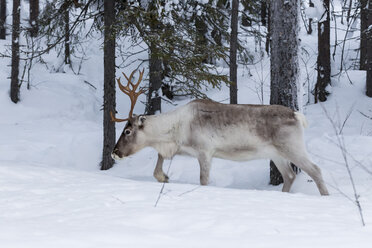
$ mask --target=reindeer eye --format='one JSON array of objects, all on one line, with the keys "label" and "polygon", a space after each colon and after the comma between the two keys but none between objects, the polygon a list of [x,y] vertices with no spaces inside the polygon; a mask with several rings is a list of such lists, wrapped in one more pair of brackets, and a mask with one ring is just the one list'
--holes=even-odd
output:
[{"label": "reindeer eye", "polygon": [[127,135],[130,135],[131,133],[132,132],[128,129],[123,132]]}]

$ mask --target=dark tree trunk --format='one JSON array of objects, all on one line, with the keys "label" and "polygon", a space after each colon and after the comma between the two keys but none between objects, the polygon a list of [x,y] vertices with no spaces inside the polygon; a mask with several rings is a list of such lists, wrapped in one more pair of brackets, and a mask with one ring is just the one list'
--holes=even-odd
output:
[{"label": "dark tree trunk", "polygon": [[[270,10],[271,18],[271,54],[270,58],[271,66],[270,74],[271,78],[271,87],[270,104],[277,104],[287,106],[294,110],[298,110],[297,90],[299,72],[298,57],[298,48],[299,44],[298,33],[298,15],[299,1],[295,0],[276,0],[271,2]],[[270,163],[270,184],[277,185],[283,182],[281,175],[272,161]]]},{"label": "dark tree trunk", "polygon": [[360,70],[366,70],[367,68],[367,62],[366,64],[367,58],[367,44],[368,46],[367,39],[368,17],[368,11],[367,7],[368,0],[360,0],[361,8],[361,13],[360,17],[361,21],[361,31],[360,50]]},{"label": "dark tree trunk", "polygon": [[[149,66],[149,89],[147,97],[146,114],[151,115],[156,114],[156,112],[161,112],[161,100],[160,91],[162,83],[163,75],[162,59],[159,55],[159,51],[156,43],[157,42],[151,41],[149,48],[149,59],[150,57]],[[153,22],[150,23],[151,34],[155,37],[158,35],[160,29],[164,28],[162,24],[158,20],[159,18],[155,1],[151,1],[148,6],[148,11],[151,12]]]},{"label": "dark tree trunk", "polygon": [[267,0],[262,0],[261,3],[261,22],[263,26],[266,26],[267,22],[266,20],[267,16]]},{"label": "dark tree trunk", "polygon": [[[372,31],[370,27],[369,30],[367,34],[368,39],[367,42],[367,67],[367,76],[366,89],[367,87],[366,94],[367,96],[372,97]],[[368,26],[371,27],[372,27],[372,0],[367,0],[369,1],[368,6]]]},{"label": "dark tree trunk", "polygon": [[6,39],[6,26],[5,28],[6,22],[6,0],[0,0],[0,39]]},{"label": "dark tree trunk", "polygon": [[19,100],[19,96],[20,86],[18,77],[19,75],[19,47],[20,25],[20,0],[13,0],[13,14],[12,35],[12,55],[11,76],[11,81],[10,94],[11,100],[16,104]]},{"label": "dark tree trunk", "polygon": [[271,6],[270,1],[268,2],[268,6],[269,12],[268,10],[267,17],[268,20],[267,25],[268,23],[267,28],[267,32],[266,36],[265,49],[268,55],[269,55],[270,51],[270,41],[271,33],[270,35],[271,31],[271,10],[270,12]]},{"label": "dark tree trunk", "polygon": [[71,64],[70,55],[70,28],[69,24],[70,20],[69,15],[69,10],[68,7],[65,11],[64,9],[64,24],[65,42],[64,40],[65,48],[65,55],[64,60],[65,64]]},{"label": "dark tree trunk", "polygon": [[115,144],[115,122],[112,122],[110,116],[110,112],[115,113],[116,102],[115,95],[115,32],[113,26],[115,19],[115,1],[109,0],[105,0],[104,3],[104,83],[103,124],[103,129],[104,134],[103,141],[103,155],[101,165],[101,169],[104,170],[110,169],[113,165],[114,161],[111,156],[111,154]]},{"label": "dark tree trunk", "polygon": [[149,77],[149,91],[147,97],[147,99],[146,114],[151,115],[155,114],[157,112],[161,112],[161,96],[159,95],[162,82],[162,71],[163,73],[161,60],[159,57],[156,46],[155,44],[151,44],[150,49],[150,54]]},{"label": "dark tree trunk", "polygon": [[323,18],[324,21],[318,23],[318,46],[317,69],[317,82],[315,88],[315,104],[319,101],[323,102],[327,100],[327,97],[330,93],[326,91],[326,87],[331,83],[331,77],[330,54],[330,27],[329,0],[323,0],[324,7],[326,11],[323,15],[326,15],[326,18]]},{"label": "dark tree trunk", "polygon": [[[310,34],[312,34],[313,29],[312,28],[312,20],[314,19],[310,18],[309,17],[309,22],[308,27],[309,25],[307,33]],[[309,3],[309,7],[314,7],[314,3],[310,0]]]},{"label": "dark tree trunk", "polygon": [[238,41],[237,37],[238,33],[237,31],[238,27],[238,16],[239,0],[232,0],[232,9],[231,24],[230,45],[230,82],[231,80],[230,89],[230,104],[237,104],[237,90],[238,92],[237,85],[237,45]]},{"label": "dark tree trunk", "polygon": [[30,25],[30,31],[31,37],[35,37],[37,36],[39,27],[38,26],[39,6],[39,0],[30,0],[30,21],[29,19]]}]

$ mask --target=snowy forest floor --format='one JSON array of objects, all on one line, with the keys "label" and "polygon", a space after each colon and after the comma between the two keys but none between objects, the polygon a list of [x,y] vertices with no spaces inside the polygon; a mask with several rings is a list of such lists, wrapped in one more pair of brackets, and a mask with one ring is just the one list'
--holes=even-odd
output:
[{"label": "snowy forest floor", "polygon": [[[347,197],[353,198],[353,192],[334,130],[320,104],[309,104],[303,109],[310,125],[305,131],[306,143],[312,160],[321,167],[331,195],[327,197],[320,197],[315,185],[305,173],[299,173],[290,193],[281,193],[281,185],[276,187],[268,185],[269,175],[269,161],[234,162],[217,159],[213,161],[210,186],[199,187],[199,169],[196,159],[181,156],[173,159],[169,173],[170,183],[166,185],[158,205],[154,206],[162,185],[153,179],[152,173],[157,157],[156,152],[149,148],[118,163],[109,171],[99,171],[102,133],[100,99],[94,91],[77,76],[68,73],[40,74],[44,81],[30,91],[22,90],[22,101],[16,105],[10,102],[8,95],[8,85],[3,82],[0,86],[0,216],[0,241],[2,247],[233,247],[348,247],[369,247],[372,241],[372,176],[365,169],[372,171],[372,121],[361,114],[371,115],[372,100],[364,96],[364,73],[350,70],[353,86],[343,77],[333,85],[333,93],[328,102],[323,104],[324,108],[340,126],[351,111],[342,131],[348,155],[348,161],[356,184],[367,227],[362,227],[357,207]],[[259,102],[255,92],[242,86],[239,95],[243,102]],[[209,92],[215,100],[227,99],[228,90]],[[244,75],[240,72],[239,82],[244,82]],[[121,133],[122,125],[118,125],[117,136]],[[170,160],[164,164],[167,171]],[[165,109],[175,108],[166,104]],[[5,72],[1,75],[4,82]]]},{"label": "snowy forest floor", "polygon": [[[23,84],[21,88],[21,100],[17,105],[11,102],[9,96],[10,59],[0,59],[0,246],[5,248],[62,247],[93,248],[136,247],[186,247],[273,247],[277,248],[320,247],[328,248],[357,247],[372,247],[372,120],[365,116],[372,116],[372,99],[365,96],[365,72],[349,70],[348,75],[344,73],[332,79],[332,93],[327,102],[320,104],[309,103],[302,107],[310,125],[305,131],[305,141],[311,158],[321,169],[331,196],[321,197],[314,183],[304,172],[299,173],[290,193],[281,193],[281,186],[269,186],[269,160],[238,162],[216,159],[212,163],[210,186],[199,186],[199,167],[196,159],[179,156],[165,163],[165,171],[169,168],[170,183],[166,184],[158,205],[154,206],[162,186],[152,176],[157,156],[153,149],[148,148],[118,163],[109,171],[99,171],[102,148],[102,118],[103,60],[100,40],[87,44],[86,58],[79,75],[75,75],[67,68],[61,69],[67,73],[56,73],[51,69],[60,66],[61,59],[53,51],[42,59],[50,66],[35,64],[32,70],[30,91]],[[239,66],[238,77],[238,103],[269,103],[269,58],[264,58],[261,63],[249,66],[250,72],[244,66]],[[300,82],[314,83],[316,79],[315,63],[317,50],[316,33],[309,35],[302,29],[301,38],[302,51],[307,50],[308,54],[302,54]],[[354,194],[342,152],[343,147],[359,195],[366,226],[362,226],[358,210],[354,202]],[[206,92],[209,97],[217,101],[228,103],[229,89],[224,85],[221,90],[213,89]],[[117,109],[120,116],[126,116],[129,101],[122,93],[117,92]],[[358,45],[356,41],[346,45],[345,62],[353,60]],[[333,121],[345,145],[340,148],[335,130],[329,119]],[[163,101],[162,110],[166,112],[177,107]],[[144,112],[144,104],[138,103],[133,112],[139,114]],[[0,50],[10,46],[9,40],[0,41]],[[117,138],[122,131],[124,124],[117,124]],[[187,103],[189,98],[175,102],[180,105]],[[303,102],[307,102],[305,85]],[[337,71],[337,65],[333,62],[332,70]],[[134,68],[125,68],[126,74]],[[340,49],[335,57],[338,62]],[[117,76],[121,76],[121,70],[117,70]],[[138,101],[145,101],[144,95]]]}]

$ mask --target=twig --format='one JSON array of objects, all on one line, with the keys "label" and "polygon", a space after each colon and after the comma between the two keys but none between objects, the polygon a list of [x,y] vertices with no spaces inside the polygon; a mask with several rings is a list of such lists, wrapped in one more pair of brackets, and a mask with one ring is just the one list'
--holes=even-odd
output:
[{"label": "twig", "polygon": [[360,114],[367,118],[372,120],[372,117],[365,114],[360,111],[358,111]]},{"label": "twig", "polygon": [[88,84],[90,86],[96,90],[97,90],[97,89],[94,85],[89,82],[85,80],[84,79],[84,83]]},{"label": "twig", "polygon": [[178,195],[179,197],[192,192],[196,190],[202,186],[200,185],[197,186],[193,188]]},{"label": "twig", "polygon": [[353,109],[355,105],[355,102],[351,107],[347,114],[345,119],[342,124],[339,131],[339,134],[342,134],[343,129],[346,123],[351,115],[353,111]]},{"label": "twig", "polygon": [[[158,195],[158,197],[155,203],[154,207],[157,207],[157,205],[160,199],[162,194],[163,194],[163,192],[165,185],[166,182],[164,181],[162,185],[161,189]],[[167,172],[167,175],[169,175],[169,171],[172,164],[173,158],[172,158],[169,165]]]},{"label": "twig", "polygon": [[[353,161],[359,165],[363,170],[371,175],[372,175],[372,171],[359,161],[350,153],[343,147],[339,144],[331,139],[328,140],[331,142],[335,145],[341,150],[347,154],[347,155],[351,157]],[[327,160],[331,162],[332,162],[336,163],[337,162],[329,159],[325,159]]]},{"label": "twig", "polygon": [[117,197],[111,195],[111,197],[115,199],[124,205],[126,203]]},{"label": "twig", "polygon": [[179,105],[173,102],[174,101],[169,100],[164,97],[160,96],[160,98],[164,101],[169,103],[174,106],[178,106]]},{"label": "twig", "polygon": [[357,192],[354,180],[352,175],[347,156],[345,142],[342,135],[342,133],[337,130],[341,128],[338,128],[336,123],[329,114],[328,112],[322,104],[321,106],[322,108],[328,120],[329,120],[332,125],[340,148],[348,174],[353,190],[354,194],[354,202],[356,205],[358,209],[360,215],[361,221],[363,226],[365,226],[365,223],[362,211],[362,208],[360,203],[359,200],[360,195]]}]

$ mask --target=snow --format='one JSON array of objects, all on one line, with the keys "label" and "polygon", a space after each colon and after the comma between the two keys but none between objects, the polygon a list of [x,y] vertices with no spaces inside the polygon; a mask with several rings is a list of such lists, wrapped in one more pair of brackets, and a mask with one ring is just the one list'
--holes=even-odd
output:
[{"label": "snow", "polygon": [[324,5],[322,0],[312,0],[312,2],[314,5],[314,7],[306,6],[305,13],[308,18],[311,18],[317,21],[321,22],[322,17],[325,18],[323,15],[325,11]]},{"label": "snow", "polygon": [[[1,110],[0,135],[0,220],[7,225],[0,225],[0,240],[3,247],[119,247],[127,246],[138,247],[244,247],[248,244],[257,247],[348,247],[358,244],[358,247],[369,247],[371,241],[372,207],[371,177],[352,160],[354,178],[356,182],[367,225],[362,228],[356,206],[342,194],[352,197],[351,185],[345,170],[339,148],[334,144],[336,137],[319,104],[306,106],[304,110],[311,126],[306,130],[306,142],[313,161],[320,165],[331,193],[330,197],[321,197],[314,184],[305,173],[298,174],[291,193],[280,193],[281,187],[268,186],[268,161],[255,161],[240,163],[216,159],[213,162],[210,187],[198,186],[199,172],[197,160],[186,157],[177,157],[173,159],[170,170],[170,183],[165,185],[164,193],[155,209],[154,205],[162,185],[151,178],[156,159],[156,152],[149,147],[117,164],[113,169],[103,172],[98,169],[101,152],[101,120],[98,101],[92,89],[73,75],[56,73],[51,75],[45,74],[45,83],[30,91],[22,90],[22,101],[16,105],[10,103],[5,84],[1,84]],[[341,122],[351,106],[355,109],[344,129],[348,152],[358,161],[372,169],[372,153],[371,122],[358,112],[370,113],[371,100],[363,95],[363,74],[356,72],[350,75],[359,79],[355,85],[350,85],[344,77],[341,84],[334,85],[334,98],[324,105],[330,113],[335,113],[337,106],[341,113]],[[242,88],[239,97],[244,101],[260,101],[252,91]],[[164,164],[167,171],[170,160]],[[250,96],[244,100],[244,94]],[[353,99],[348,102],[341,99]]]},{"label": "snow", "polygon": [[2,187],[1,194],[0,217],[7,225],[1,225],[0,239],[3,247],[98,247],[104,245],[108,247],[207,247],[246,247],[248,243],[258,247],[298,247],[299,243],[303,247],[350,247],[357,240],[367,247],[370,228],[361,229],[353,205],[342,198],[332,196],[328,197],[310,196],[303,194],[286,194],[274,191],[241,190],[210,187],[200,187],[190,193],[185,191],[196,187],[188,184],[166,184],[166,192],[155,209],[154,204],[160,187],[158,183],[129,180],[95,173],[79,172],[33,165],[26,163],[15,163],[9,162],[0,167],[1,182],[8,186]]},{"label": "snow", "polygon": [[[281,186],[269,186],[269,160],[238,162],[216,159],[212,161],[211,182],[209,186],[200,186],[198,162],[193,158],[178,156],[164,164],[164,171],[169,169],[170,183],[166,184],[158,204],[154,206],[162,186],[152,176],[157,156],[153,149],[147,148],[132,156],[119,162],[109,171],[99,171],[102,148],[102,124],[103,58],[100,48],[101,40],[89,44],[89,58],[83,65],[80,76],[68,70],[64,73],[53,73],[43,65],[36,65],[32,71],[31,91],[22,85],[20,102],[15,105],[9,99],[9,59],[0,59],[0,245],[7,248],[60,247],[181,247],[322,247],[326,248],[369,247],[372,241],[372,121],[362,114],[372,116],[372,99],[365,96],[365,72],[351,70],[333,78],[331,94],[327,102],[320,104],[309,104],[302,107],[310,125],[305,131],[305,140],[311,159],[320,166],[331,195],[326,197],[321,197],[315,185],[304,172],[298,175],[290,193],[281,193]],[[269,103],[269,67],[268,58],[264,58],[261,67],[250,67],[251,77],[244,66],[238,68],[238,102],[243,103]],[[353,192],[334,129],[326,116],[325,110],[342,132],[349,162],[367,225],[362,227],[357,207],[349,198],[353,199]],[[301,29],[302,46],[312,53],[316,50],[316,34],[309,36]],[[117,108],[120,116],[128,112],[131,102],[118,90],[117,95]],[[229,91],[225,85],[221,90],[211,89],[206,93],[213,99],[227,103]],[[145,97],[141,96],[134,112],[143,114]],[[45,59],[48,64],[56,63],[55,53],[51,52]],[[163,101],[162,111],[168,111],[177,107]],[[300,82],[307,81],[302,63]],[[0,48],[4,49],[10,42],[0,40]],[[125,124],[117,124],[117,138]],[[316,74],[310,74],[310,84],[316,80]],[[311,56],[308,65],[313,64],[317,56]],[[182,106],[189,100],[183,100],[175,103]],[[355,43],[346,48],[353,52]],[[264,99],[260,98],[262,83]],[[351,51],[347,58],[355,58]],[[337,61],[331,68],[337,70]],[[307,68],[312,73],[315,68]],[[83,81],[91,83],[95,89]],[[122,74],[118,69],[117,76]]]}]

